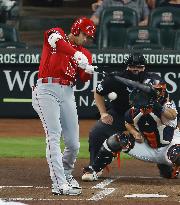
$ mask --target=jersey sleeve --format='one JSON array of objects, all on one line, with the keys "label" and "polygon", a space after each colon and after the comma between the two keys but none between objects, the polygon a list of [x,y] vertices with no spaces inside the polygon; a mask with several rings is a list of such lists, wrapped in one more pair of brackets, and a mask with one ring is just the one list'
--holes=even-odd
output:
[{"label": "jersey sleeve", "polygon": [[108,77],[107,77],[101,81],[102,82],[98,84],[96,88],[96,91],[99,95],[104,96],[111,92],[112,92],[112,87],[111,89],[112,85],[111,87],[112,83],[112,78]]},{"label": "jersey sleeve", "polygon": [[[85,82],[91,79],[92,77],[92,75],[88,73],[86,73],[84,69],[78,68],[78,73],[81,81],[84,82]],[[82,48],[81,52],[88,58],[88,62],[91,66],[92,62],[92,55],[87,49],[83,48]]]},{"label": "jersey sleeve", "polygon": [[62,54],[73,56],[76,51],[76,49],[75,49],[65,40],[66,36],[64,32],[61,28],[53,28],[45,32],[45,38],[46,44],[47,44],[49,48],[53,50],[54,49],[58,51],[59,52],[64,53]]},{"label": "jersey sleeve", "polygon": [[177,114],[177,111],[176,106],[173,100],[166,102],[163,106],[164,110],[166,108],[170,108],[175,110]]},{"label": "jersey sleeve", "polygon": [[[162,119],[161,117],[161,119],[166,126],[168,126],[176,128],[177,124],[177,117],[173,120],[166,119],[164,116]],[[163,109],[170,108],[175,110],[176,112],[177,113],[178,113],[176,107],[175,102],[174,104],[174,100],[173,102],[172,100],[167,102],[163,105]]]}]

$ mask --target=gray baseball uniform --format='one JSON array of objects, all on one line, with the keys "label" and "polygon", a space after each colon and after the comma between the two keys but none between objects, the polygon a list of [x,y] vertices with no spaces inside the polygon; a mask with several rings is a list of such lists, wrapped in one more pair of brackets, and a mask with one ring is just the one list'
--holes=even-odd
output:
[{"label": "gray baseball uniform", "polygon": [[[83,67],[92,63],[91,54],[86,49],[81,46],[77,46],[70,43],[65,34],[61,28],[53,28],[45,32],[44,37],[44,43],[39,70],[37,83],[32,93],[32,103],[33,107],[38,114],[40,118],[46,134],[46,156],[54,189],[59,190],[63,187],[64,184],[68,184],[68,177],[70,176],[73,169],[80,146],[79,139],[79,128],[77,111],[73,87],[76,81],[77,75],[84,82],[90,79],[91,75],[83,70],[78,63],[78,59]],[[64,153],[62,154],[60,146],[60,139],[62,135],[65,145]]]}]

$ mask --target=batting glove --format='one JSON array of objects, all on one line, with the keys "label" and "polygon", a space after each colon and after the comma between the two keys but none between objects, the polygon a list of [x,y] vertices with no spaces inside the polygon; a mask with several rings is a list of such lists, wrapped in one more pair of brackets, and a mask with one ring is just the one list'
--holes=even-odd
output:
[{"label": "batting glove", "polygon": [[89,64],[88,61],[87,57],[81,52],[80,51],[76,51],[74,55],[74,59],[75,59],[79,67],[83,69],[86,69],[87,65]]},{"label": "batting glove", "polygon": [[85,72],[91,74],[93,74],[95,71],[96,73],[96,71],[98,67],[97,66],[93,66],[88,64],[86,67]]}]

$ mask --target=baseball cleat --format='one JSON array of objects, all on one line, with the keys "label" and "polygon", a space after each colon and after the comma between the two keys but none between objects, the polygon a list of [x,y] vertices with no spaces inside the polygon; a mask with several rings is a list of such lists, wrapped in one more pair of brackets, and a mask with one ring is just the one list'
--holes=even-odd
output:
[{"label": "baseball cleat", "polygon": [[52,187],[52,193],[54,196],[65,195],[80,195],[82,192],[82,188],[80,187],[72,187],[68,184],[63,184],[62,186],[58,188]]},{"label": "baseball cleat", "polygon": [[157,164],[158,169],[159,167],[160,177],[171,179],[177,179],[179,174],[179,171],[180,167],[178,166],[173,166],[162,164]]},{"label": "baseball cleat", "polygon": [[87,166],[89,167],[85,167],[83,171],[84,174],[82,176],[82,180],[85,181],[97,181],[99,176],[100,176],[101,173],[100,172],[98,177],[98,173],[97,173],[93,170],[91,166]]},{"label": "baseball cleat", "polygon": [[173,166],[173,168],[171,178],[173,179],[177,179],[179,175],[180,167],[180,166]]},{"label": "baseball cleat", "polygon": [[79,185],[79,184],[75,178],[70,174],[71,175],[67,175],[66,177],[67,183],[68,181],[69,186],[74,187],[81,188]]}]

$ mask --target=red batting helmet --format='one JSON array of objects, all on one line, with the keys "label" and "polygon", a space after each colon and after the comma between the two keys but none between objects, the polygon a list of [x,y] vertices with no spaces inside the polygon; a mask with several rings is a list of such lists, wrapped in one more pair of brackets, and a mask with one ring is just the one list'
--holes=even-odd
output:
[{"label": "red batting helmet", "polygon": [[95,33],[96,29],[94,24],[92,20],[91,20],[86,17],[81,17],[77,19],[73,24],[71,28],[71,33],[76,36],[77,35],[79,35],[80,31],[80,30],[87,35],[94,38]]}]

